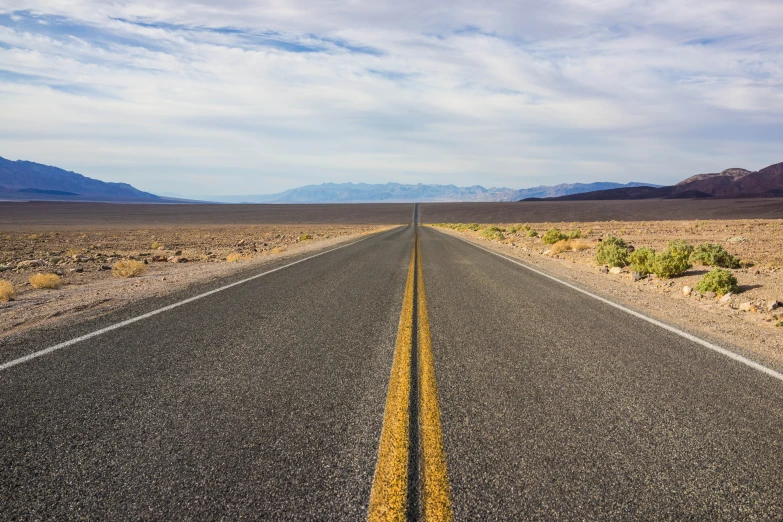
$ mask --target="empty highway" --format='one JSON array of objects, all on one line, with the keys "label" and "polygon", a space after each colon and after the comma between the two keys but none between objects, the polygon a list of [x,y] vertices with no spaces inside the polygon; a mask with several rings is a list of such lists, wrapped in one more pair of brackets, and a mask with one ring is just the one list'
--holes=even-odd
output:
[{"label": "empty highway", "polygon": [[31,332],[0,350],[1,427],[0,516],[3,520],[675,520],[783,520],[783,382],[776,373],[766,373],[489,252],[428,227],[403,226],[310,258],[278,262],[277,270],[215,282],[210,286],[148,302],[56,332]]}]

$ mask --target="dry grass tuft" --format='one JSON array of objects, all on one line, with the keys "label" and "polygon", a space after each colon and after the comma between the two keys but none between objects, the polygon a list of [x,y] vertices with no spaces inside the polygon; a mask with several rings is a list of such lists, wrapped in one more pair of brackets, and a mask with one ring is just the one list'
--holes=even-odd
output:
[{"label": "dry grass tuft", "polygon": [[10,281],[4,280],[0,280],[0,302],[7,302],[11,300],[15,297],[15,289],[13,285]]},{"label": "dry grass tuft", "polygon": [[274,254],[280,253],[285,251],[287,249],[284,247],[276,247],[271,250],[271,252]]},{"label": "dry grass tuft", "polygon": [[142,262],[134,260],[121,260],[116,262],[112,268],[112,273],[114,277],[126,278],[137,277],[143,274],[147,269],[146,265]]},{"label": "dry grass tuft", "polygon": [[226,262],[237,262],[242,261],[243,257],[240,253],[232,252],[234,253],[229,253],[226,257]]},{"label": "dry grass tuft", "polygon": [[561,240],[552,245],[551,250],[551,254],[557,254],[569,251],[579,251],[591,249],[593,247],[593,243],[587,240],[575,239],[564,239],[566,240]]},{"label": "dry grass tuft", "polygon": [[62,283],[60,277],[52,272],[48,274],[35,274],[29,277],[29,281],[32,286],[37,289],[56,289],[60,287]]}]

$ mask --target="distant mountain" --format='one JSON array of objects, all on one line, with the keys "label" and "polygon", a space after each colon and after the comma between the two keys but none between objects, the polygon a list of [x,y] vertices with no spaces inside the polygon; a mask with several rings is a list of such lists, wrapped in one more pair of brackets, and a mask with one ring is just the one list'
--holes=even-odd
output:
[{"label": "distant mountain", "polygon": [[728,169],[718,173],[696,175],[688,178],[675,185],[660,187],[647,186],[628,188],[618,188],[545,198],[531,198],[527,200],[541,199],[566,201],[589,200],[630,200],[659,198],[670,199],[701,198],[750,198],[783,197],[783,163],[779,163],[754,172],[737,168]]},{"label": "distant mountain", "polygon": [[121,201],[162,202],[171,200],[141,191],[126,183],[105,182],[54,167],[27,161],[11,161],[0,157],[0,200],[28,200],[32,199],[86,201]]},{"label": "distant mountain", "polygon": [[481,186],[459,187],[452,185],[437,185],[388,183],[384,184],[348,183],[326,183],[318,185],[309,185],[270,195],[257,195],[210,197],[211,201],[234,203],[356,203],[379,202],[443,202],[466,201],[480,202],[493,201],[514,201],[529,197],[548,197],[572,194],[586,191],[619,187],[643,186],[642,182],[625,184],[605,182],[586,184],[564,184],[553,186],[542,186],[519,190],[507,188],[485,188]]}]

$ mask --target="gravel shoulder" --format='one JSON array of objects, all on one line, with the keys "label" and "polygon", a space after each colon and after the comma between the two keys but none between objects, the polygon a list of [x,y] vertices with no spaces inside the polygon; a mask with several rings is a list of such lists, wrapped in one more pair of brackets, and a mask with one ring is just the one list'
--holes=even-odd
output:
[{"label": "gravel shoulder", "polygon": [[[458,231],[437,226],[438,231],[463,239],[508,256],[618,303],[760,361],[779,370],[783,369],[783,327],[775,326],[783,320],[783,308],[767,311],[767,304],[783,300],[783,270],[779,258],[781,251],[781,220],[763,221],[734,220],[730,222],[703,222],[693,230],[693,222],[663,222],[649,223],[640,228],[638,223],[632,224],[617,222],[559,224],[563,230],[588,229],[597,237],[613,232],[629,239],[634,245],[661,248],[669,238],[714,240],[714,236],[743,238],[742,243],[727,244],[728,249],[743,259],[754,259],[753,267],[734,270],[740,285],[740,293],[723,301],[702,295],[694,291],[685,296],[683,287],[693,287],[708,269],[704,267],[695,267],[681,276],[671,279],[647,278],[634,282],[628,268],[619,273],[602,273],[594,262],[595,248],[579,252],[564,252],[553,255],[539,238],[510,235],[501,240],[488,239],[473,231]],[[542,234],[553,223],[530,224]],[[694,231],[690,238],[686,230]]]}]

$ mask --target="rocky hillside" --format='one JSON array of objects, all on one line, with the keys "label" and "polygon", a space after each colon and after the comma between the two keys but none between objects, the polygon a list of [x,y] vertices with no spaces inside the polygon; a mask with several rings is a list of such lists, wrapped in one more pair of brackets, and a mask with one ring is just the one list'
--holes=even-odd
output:
[{"label": "rocky hillside", "polygon": [[0,157],[0,200],[62,200],[85,201],[146,201],[153,202],[165,200],[153,194],[141,191],[126,183],[105,182],[55,167],[27,161],[11,161]]},{"label": "rocky hillside", "polygon": [[527,200],[541,199],[570,201],[583,200],[626,200],[659,198],[670,199],[699,198],[756,198],[783,197],[783,163],[779,163],[754,172],[737,168],[728,169],[720,173],[694,175],[673,186],[620,188],[582,193],[551,198],[532,198]]}]

